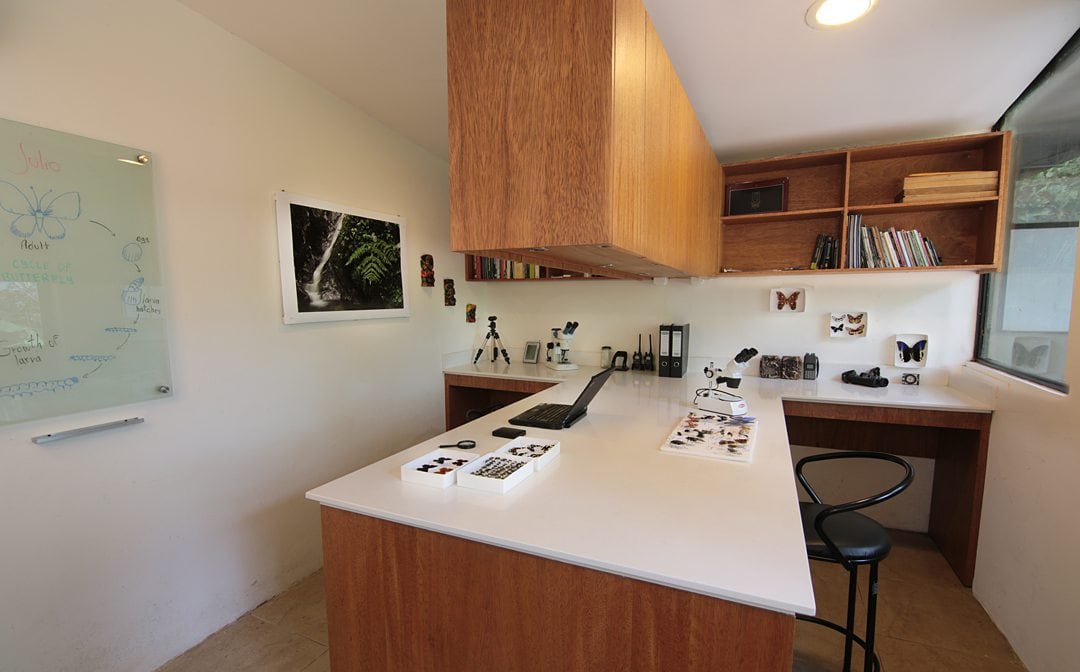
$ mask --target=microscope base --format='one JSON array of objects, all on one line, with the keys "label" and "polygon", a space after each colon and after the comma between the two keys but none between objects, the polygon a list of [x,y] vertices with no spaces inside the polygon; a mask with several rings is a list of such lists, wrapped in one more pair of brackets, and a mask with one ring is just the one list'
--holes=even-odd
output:
[{"label": "microscope base", "polygon": [[697,398],[695,403],[701,410],[729,416],[742,416],[747,414],[748,408],[746,401],[742,399],[724,399],[712,397],[707,391]]},{"label": "microscope base", "polygon": [[567,371],[576,370],[580,367],[577,364],[568,362],[564,363],[549,362],[545,362],[545,366],[551,369],[562,371]]}]

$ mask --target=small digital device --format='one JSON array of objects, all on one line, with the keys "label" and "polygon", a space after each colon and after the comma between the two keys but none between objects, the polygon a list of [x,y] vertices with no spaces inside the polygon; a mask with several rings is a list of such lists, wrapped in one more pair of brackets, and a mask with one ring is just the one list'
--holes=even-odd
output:
[{"label": "small digital device", "polygon": [[523,363],[530,363],[534,364],[538,362],[540,350],[540,341],[527,341],[525,347],[523,359]]},{"label": "small digital device", "polygon": [[512,439],[522,436],[526,434],[526,430],[518,428],[503,426],[505,427],[499,427],[492,431],[492,435],[498,437]]}]

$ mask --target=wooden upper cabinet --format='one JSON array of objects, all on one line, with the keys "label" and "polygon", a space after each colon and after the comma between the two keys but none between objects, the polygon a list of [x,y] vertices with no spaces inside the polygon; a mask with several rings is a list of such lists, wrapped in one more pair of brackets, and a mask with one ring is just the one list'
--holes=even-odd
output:
[{"label": "wooden upper cabinet", "polygon": [[451,249],[519,259],[612,276],[663,276],[714,275],[718,270],[717,236],[720,211],[720,168],[640,0],[447,0],[451,231]]}]

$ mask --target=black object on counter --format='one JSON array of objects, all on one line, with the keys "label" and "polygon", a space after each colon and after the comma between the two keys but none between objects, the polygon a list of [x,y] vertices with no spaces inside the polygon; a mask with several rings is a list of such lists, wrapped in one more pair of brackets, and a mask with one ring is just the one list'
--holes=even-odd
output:
[{"label": "black object on counter", "polygon": [[875,367],[861,373],[857,373],[853,369],[842,373],[841,378],[844,383],[864,386],[868,387],[881,388],[888,386],[888,379],[881,376],[879,367]]},{"label": "black object on counter", "polygon": [[619,371],[626,371],[630,369],[627,365],[628,355],[627,351],[620,351],[615,352],[611,360],[611,367]]}]

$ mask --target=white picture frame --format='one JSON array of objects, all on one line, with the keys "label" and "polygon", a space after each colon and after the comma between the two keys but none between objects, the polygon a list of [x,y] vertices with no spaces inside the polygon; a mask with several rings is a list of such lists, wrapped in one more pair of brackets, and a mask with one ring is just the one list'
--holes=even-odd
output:
[{"label": "white picture frame", "polygon": [[405,243],[407,222],[400,216],[343,206],[326,201],[283,191],[276,194],[276,211],[284,324],[387,318],[409,317]]}]

